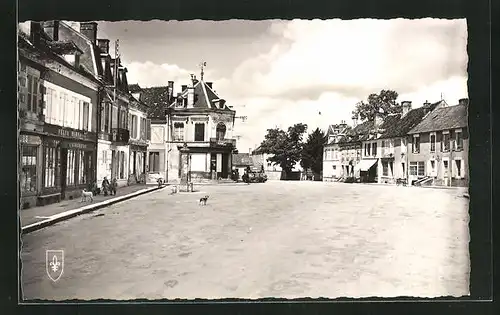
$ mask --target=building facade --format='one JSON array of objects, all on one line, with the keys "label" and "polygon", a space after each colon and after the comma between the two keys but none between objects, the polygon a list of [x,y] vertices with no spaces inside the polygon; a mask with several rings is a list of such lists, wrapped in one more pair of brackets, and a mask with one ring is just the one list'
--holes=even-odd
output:
[{"label": "building facade", "polygon": [[461,99],[458,105],[450,106],[441,106],[430,113],[417,125],[408,132],[408,141],[410,145],[410,151],[408,152],[409,172],[409,178],[410,182],[431,185],[458,186],[469,186],[468,173],[469,163],[468,158],[469,138],[467,125],[468,111],[469,104],[468,99]]},{"label": "building facade", "polygon": [[100,81],[84,68],[85,60],[82,56],[85,46],[60,35],[59,27],[52,27],[59,24],[52,22],[28,22],[20,25],[19,48],[19,105],[20,127],[20,179],[22,204],[23,208],[49,203],[62,199],[71,199],[81,194],[81,190],[95,179],[96,134],[95,111],[99,96]]},{"label": "building facade", "polygon": [[[220,98],[213,90],[212,82],[207,82],[199,80],[192,76],[191,85],[182,85],[181,90],[175,97],[173,83],[169,81],[169,86],[152,88],[142,90],[143,101],[152,108],[151,126],[150,172],[164,173],[167,181],[178,182],[181,177],[181,155],[179,150],[186,144],[189,151],[189,164],[191,180],[195,182],[209,179],[230,178],[231,174],[232,154],[236,147],[236,141],[233,137],[235,111],[228,107],[225,100]],[[151,165],[151,163],[156,163],[157,167]]]},{"label": "building facade", "polygon": [[151,137],[151,121],[147,118],[148,112],[148,107],[133,96],[130,101],[129,107],[128,124],[130,133],[129,144],[130,151],[129,162],[129,184],[136,183],[146,183],[147,178],[146,177],[147,172],[148,148]]},{"label": "building facade", "polygon": [[346,134],[350,127],[342,120],[341,124],[330,125],[326,134],[327,138],[327,143],[324,147],[323,154],[323,181],[328,181],[337,180],[341,178],[343,174],[342,168],[341,157],[342,157],[339,142]]}]

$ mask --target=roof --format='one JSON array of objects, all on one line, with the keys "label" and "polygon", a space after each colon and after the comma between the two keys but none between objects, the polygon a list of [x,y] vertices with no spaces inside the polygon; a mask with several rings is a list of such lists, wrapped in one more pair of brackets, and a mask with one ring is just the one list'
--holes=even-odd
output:
[{"label": "roof", "polygon": [[129,92],[132,93],[137,93],[142,91],[142,88],[138,85],[140,84],[129,84]]},{"label": "roof", "polygon": [[246,166],[253,165],[253,163],[252,158],[251,158],[249,153],[239,153],[237,154],[233,154],[232,157],[232,164],[235,166]]},{"label": "roof", "polygon": [[83,54],[83,51],[72,41],[54,41],[50,43],[49,44],[49,45],[54,52],[61,55],[64,55],[78,52],[79,54]]},{"label": "roof", "polygon": [[[214,101],[221,99],[205,81],[197,81],[194,85],[194,101],[193,108],[207,108],[218,109]],[[189,89],[187,89],[181,93],[181,97],[186,98],[188,93]],[[170,105],[170,107],[175,107],[175,99]],[[229,109],[226,104],[223,109]]]},{"label": "roof", "polygon": [[468,110],[466,105],[456,105],[452,106],[449,106],[436,109],[430,113],[418,124],[407,133],[411,134],[420,133],[461,128],[467,127],[468,114],[467,112]]},{"label": "roof", "polygon": [[384,123],[383,127],[385,130],[380,137],[381,139],[401,137],[406,135],[411,129],[421,122],[427,113],[432,111],[442,102],[440,101],[435,103],[429,104],[425,104],[424,106],[410,110],[407,114],[403,116],[400,114],[395,115],[390,121]]},{"label": "roof", "polygon": [[145,88],[141,89],[141,94],[139,100],[147,105],[150,109],[149,113],[148,113],[151,118],[158,118],[165,119],[165,111],[168,105],[169,101],[168,86],[162,86],[158,87]]}]

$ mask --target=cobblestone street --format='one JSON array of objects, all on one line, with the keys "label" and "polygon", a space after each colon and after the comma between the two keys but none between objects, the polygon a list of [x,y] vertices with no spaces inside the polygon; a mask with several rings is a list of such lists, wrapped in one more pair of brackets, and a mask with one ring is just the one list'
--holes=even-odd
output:
[{"label": "cobblestone street", "polygon": [[[170,195],[170,189],[159,190],[28,234],[23,237],[22,258],[23,263],[22,280],[24,299],[70,299],[201,298],[322,297],[419,296],[426,297],[467,295],[469,283],[468,224],[468,199],[462,197],[463,189],[436,189],[339,183],[270,181],[264,184],[232,186],[198,186],[199,192]],[[45,253],[48,249],[65,251],[64,274],[56,283],[52,282],[46,274]],[[207,206],[198,206],[199,197],[210,195]]]}]

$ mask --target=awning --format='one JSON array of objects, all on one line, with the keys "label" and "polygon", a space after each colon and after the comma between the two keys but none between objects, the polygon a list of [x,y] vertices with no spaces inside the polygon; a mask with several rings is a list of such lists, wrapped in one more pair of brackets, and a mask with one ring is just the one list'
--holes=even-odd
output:
[{"label": "awning", "polygon": [[378,159],[363,159],[355,166],[355,170],[363,171],[367,171],[376,163]]}]

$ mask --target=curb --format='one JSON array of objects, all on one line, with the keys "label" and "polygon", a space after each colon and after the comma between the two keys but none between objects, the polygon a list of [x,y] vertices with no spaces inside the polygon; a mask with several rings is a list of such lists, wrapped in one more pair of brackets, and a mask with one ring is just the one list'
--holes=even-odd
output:
[{"label": "curb", "polygon": [[106,207],[141,195],[165,188],[166,186],[161,187],[147,188],[122,196],[111,199],[106,200],[99,203],[87,205],[73,210],[69,210],[59,214],[56,214],[45,220],[30,224],[21,228],[21,234],[27,234],[41,229],[55,224],[62,221]]}]

